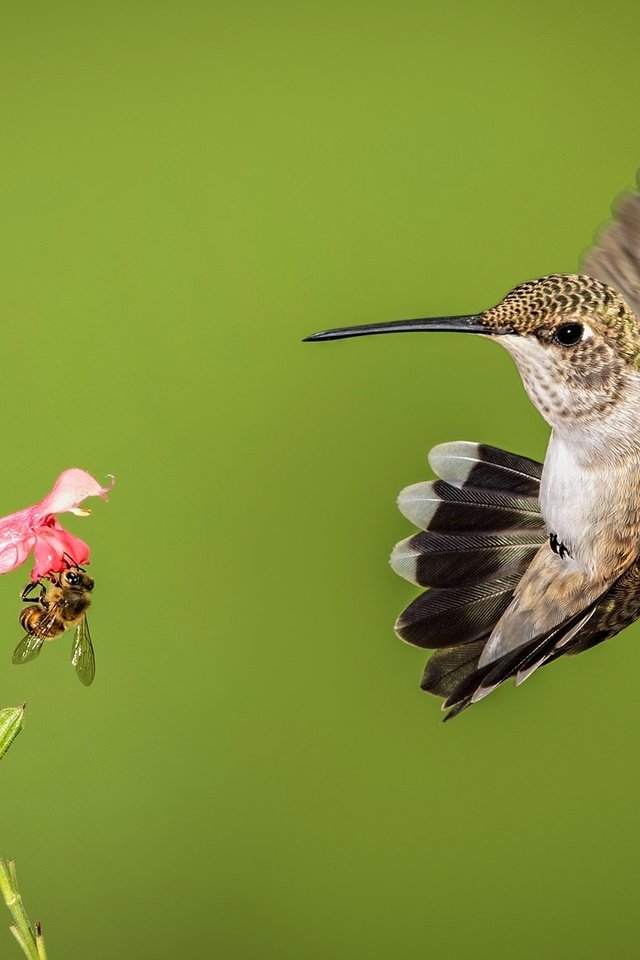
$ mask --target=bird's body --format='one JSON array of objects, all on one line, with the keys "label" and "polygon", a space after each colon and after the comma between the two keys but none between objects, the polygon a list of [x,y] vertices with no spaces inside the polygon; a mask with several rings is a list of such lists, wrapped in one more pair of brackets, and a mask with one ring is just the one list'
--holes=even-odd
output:
[{"label": "bird's body", "polygon": [[626,195],[614,222],[587,258],[585,274],[549,276],[517,286],[498,305],[478,315],[346,328],[311,337],[322,340],[371,333],[442,330],[477,333],[500,340],[515,360],[528,395],[552,428],[544,465],[483,445],[463,442],[439,445],[430,454],[430,463],[439,480],[411,485],[399,495],[400,510],[423,531],[398,544],[390,559],[395,572],[428,589],[405,609],[395,628],[408,643],[435,650],[425,669],[422,687],[444,698],[450,717],[488,694],[511,675],[520,682],[542,665],[565,653],[577,653],[608,638],[640,616],[640,193]]}]

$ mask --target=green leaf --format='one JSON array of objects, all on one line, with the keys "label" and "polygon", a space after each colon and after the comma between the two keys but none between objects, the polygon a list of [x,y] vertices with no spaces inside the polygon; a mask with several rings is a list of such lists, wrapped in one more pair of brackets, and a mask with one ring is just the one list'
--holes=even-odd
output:
[{"label": "green leaf", "polygon": [[23,728],[24,721],[25,703],[21,707],[0,709],[0,758],[2,758],[9,748],[18,734]]}]

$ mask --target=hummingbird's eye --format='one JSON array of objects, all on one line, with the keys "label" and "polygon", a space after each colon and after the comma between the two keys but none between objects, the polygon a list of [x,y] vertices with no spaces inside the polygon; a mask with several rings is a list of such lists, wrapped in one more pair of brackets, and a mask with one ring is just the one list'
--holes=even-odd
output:
[{"label": "hummingbird's eye", "polygon": [[559,326],[555,332],[554,337],[555,341],[564,346],[572,346],[578,343],[583,338],[584,328],[580,323],[569,323]]}]

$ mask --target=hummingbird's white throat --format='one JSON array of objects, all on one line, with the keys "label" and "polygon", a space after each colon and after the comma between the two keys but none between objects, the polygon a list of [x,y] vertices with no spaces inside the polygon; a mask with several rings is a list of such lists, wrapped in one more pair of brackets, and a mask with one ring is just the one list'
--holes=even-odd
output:
[{"label": "hummingbird's white throat", "polygon": [[[611,353],[611,359],[597,357],[592,369],[573,368],[570,354],[555,345],[541,342],[532,336],[508,336],[499,337],[499,342],[514,359],[529,397],[556,434],[562,436],[566,442],[581,449],[580,459],[588,463],[596,458],[606,461],[630,456],[640,458],[640,373],[631,364],[622,362]],[[585,327],[584,340],[594,336],[591,328]],[[599,377],[599,370],[606,366],[606,376]]]}]

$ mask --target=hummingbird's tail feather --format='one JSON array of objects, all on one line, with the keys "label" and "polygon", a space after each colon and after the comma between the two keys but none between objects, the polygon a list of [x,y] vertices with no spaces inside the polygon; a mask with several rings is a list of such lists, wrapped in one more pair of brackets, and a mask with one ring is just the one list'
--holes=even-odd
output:
[{"label": "hummingbird's tail feather", "polygon": [[436,445],[430,452],[428,458],[431,467],[436,475],[454,486],[467,487],[509,492],[527,497],[538,497],[543,464],[528,458],[507,452],[488,445],[465,441],[456,441]]},{"label": "hummingbird's tail feather", "polygon": [[566,648],[593,616],[598,607],[597,601],[585,611],[580,612],[549,632],[533,639],[526,644],[485,666],[472,669],[448,695],[443,705],[443,709],[448,710],[445,720],[452,719],[469,706],[487,696],[507,680],[515,676],[519,683],[545,663],[566,652]]},{"label": "hummingbird's tail feather", "polygon": [[427,591],[418,597],[405,609],[396,622],[395,628],[399,637],[409,644],[423,648],[438,648],[469,643],[487,636],[509,605],[521,576],[520,572],[501,579],[495,579],[464,586],[441,589],[435,588]]},{"label": "hummingbird's tail feather", "polygon": [[501,490],[474,488],[466,486],[455,486],[441,479],[433,481],[420,482],[407,487],[399,494],[398,505],[400,512],[420,529],[432,531],[466,531],[543,530],[544,526],[537,498],[512,495]]},{"label": "hummingbird's tail feather", "polygon": [[439,480],[411,485],[399,495],[400,511],[423,530],[395,546],[390,563],[395,572],[419,586],[431,588],[414,600],[397,619],[396,632],[406,642],[424,648],[436,648],[423,673],[421,689],[451,701],[450,705],[456,711],[466,684],[470,683],[469,699],[475,693],[479,680],[498,664],[479,670],[479,660],[491,632],[510,603],[520,579],[547,536],[538,502],[542,464],[483,444],[462,441],[437,445],[431,452],[428,459]]},{"label": "hummingbird's tail feather", "polygon": [[460,685],[466,677],[475,671],[486,640],[486,636],[478,640],[464,644],[459,644],[439,649],[430,657],[425,667],[421,683],[421,689],[447,700]]},{"label": "hummingbird's tail feather", "polygon": [[533,530],[522,533],[494,533],[478,534],[463,532],[441,533],[429,530],[414,535],[400,542],[394,547],[390,560],[392,568],[398,575],[419,586],[445,588],[465,585],[526,570],[540,546],[547,538],[546,532]]}]

